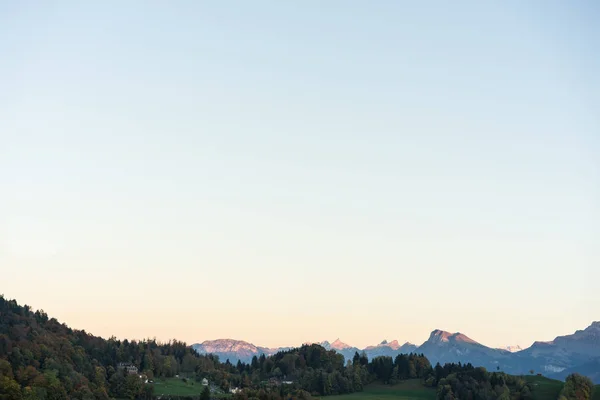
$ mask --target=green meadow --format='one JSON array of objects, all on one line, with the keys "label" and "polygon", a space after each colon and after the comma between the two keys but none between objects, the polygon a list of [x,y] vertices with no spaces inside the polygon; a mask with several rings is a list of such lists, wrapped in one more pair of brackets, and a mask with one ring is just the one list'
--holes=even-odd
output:
[{"label": "green meadow", "polygon": [[327,397],[332,400],[389,400],[393,399],[416,400],[434,400],[436,397],[436,390],[434,389],[425,387],[420,380],[409,380],[393,386],[380,384],[372,384],[365,387],[363,391],[350,394],[331,396]]}]

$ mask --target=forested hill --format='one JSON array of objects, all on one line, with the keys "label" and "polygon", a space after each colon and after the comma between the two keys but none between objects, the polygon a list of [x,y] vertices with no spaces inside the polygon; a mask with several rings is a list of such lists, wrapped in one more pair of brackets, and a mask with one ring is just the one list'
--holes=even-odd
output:
[{"label": "forested hill", "polygon": [[153,340],[143,341],[120,341],[113,338],[107,340],[89,334],[81,330],[74,330],[52,318],[42,311],[32,311],[29,306],[19,306],[15,300],[8,300],[0,295],[0,398],[15,399],[108,399],[112,397],[152,397],[152,385],[144,385],[139,375],[125,373],[118,368],[119,363],[130,363],[146,375],[144,381],[155,376],[172,376],[179,371],[194,371],[198,365],[211,363],[211,357],[200,357],[183,342],[174,341],[162,344]]},{"label": "forested hill", "polygon": [[[153,381],[157,378],[169,378],[178,374],[197,381],[208,378],[214,390],[226,393],[232,388],[244,389],[237,397],[259,396],[264,400],[278,400],[284,398],[310,398],[311,394],[322,395],[348,393],[361,390],[363,386],[382,376],[387,380],[407,378],[425,378],[432,368],[426,358],[418,355],[405,355],[397,357],[395,362],[389,358],[374,359],[371,363],[365,356],[356,354],[354,361],[345,366],[342,355],[316,344],[278,353],[270,357],[253,358],[251,364],[220,362],[216,356],[198,354],[184,343],[177,341],[159,343],[154,340],[132,341],[100,338],[62,324],[42,311],[36,311],[0,296],[0,400],[42,399],[53,400],[71,399],[92,400],[104,400],[112,398],[147,399],[153,398]],[[123,363],[139,372],[129,374],[127,368],[118,368]]]}]

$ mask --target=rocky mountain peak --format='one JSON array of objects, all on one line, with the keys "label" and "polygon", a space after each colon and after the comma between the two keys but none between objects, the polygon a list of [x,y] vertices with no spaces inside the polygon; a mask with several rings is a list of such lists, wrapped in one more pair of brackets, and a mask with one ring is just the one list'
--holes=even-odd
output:
[{"label": "rocky mountain peak", "polygon": [[430,335],[428,342],[435,343],[439,343],[456,342],[477,344],[477,342],[471,339],[467,336],[459,332],[455,333],[451,333],[443,330],[435,329]]},{"label": "rocky mountain peak", "polygon": [[450,337],[453,335],[449,332],[437,329],[433,331],[432,331],[428,340],[430,342],[437,343],[444,342],[448,342]]},{"label": "rocky mountain peak", "polygon": [[589,330],[600,331],[600,321],[595,321],[591,323],[591,325],[585,330]]},{"label": "rocky mountain peak", "polygon": [[332,349],[341,350],[352,347],[343,342],[338,338],[331,344],[331,347]]}]

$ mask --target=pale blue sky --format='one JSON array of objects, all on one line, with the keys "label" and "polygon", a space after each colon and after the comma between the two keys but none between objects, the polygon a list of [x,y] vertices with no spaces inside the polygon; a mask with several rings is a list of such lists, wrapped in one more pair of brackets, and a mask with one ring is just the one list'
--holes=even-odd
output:
[{"label": "pale blue sky", "polygon": [[434,328],[460,331],[488,345],[528,344],[574,331],[600,319],[600,31],[600,7],[596,1],[299,1],[96,1],[2,2],[0,8],[0,293],[46,311],[69,324],[103,336],[177,338],[191,342],[224,337],[244,339],[263,345],[289,345],[338,337],[360,347],[388,338],[421,343]]}]

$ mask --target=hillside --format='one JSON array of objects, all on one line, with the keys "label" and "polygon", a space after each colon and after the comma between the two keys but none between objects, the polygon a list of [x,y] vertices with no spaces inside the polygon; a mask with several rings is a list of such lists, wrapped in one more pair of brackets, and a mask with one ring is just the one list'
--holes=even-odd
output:
[{"label": "hillside", "polygon": [[[366,386],[362,392],[328,397],[326,399],[337,400],[390,400],[394,399],[415,400],[433,400],[437,398],[437,389],[426,386],[421,380],[409,380],[393,385],[384,385],[380,383],[374,383]],[[523,378],[532,388],[530,400],[556,400],[564,385],[564,382],[537,376],[524,376]],[[600,390],[598,386],[596,389],[594,400],[600,400]],[[519,377],[513,377],[513,379],[519,379]]]},{"label": "hillside", "polygon": [[74,330],[50,317],[42,310],[33,312],[27,305],[21,306],[15,301],[0,296],[0,397],[8,392],[8,399],[100,399],[105,400],[111,397],[144,398],[152,397],[154,386],[146,381],[162,377],[168,378],[180,373],[194,374],[198,368],[209,370],[222,367],[210,357],[199,355],[182,342],[174,341],[159,343],[153,340],[136,341],[105,339],[91,335],[82,330]]}]

